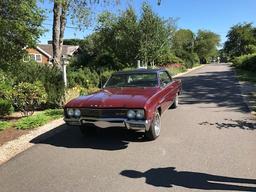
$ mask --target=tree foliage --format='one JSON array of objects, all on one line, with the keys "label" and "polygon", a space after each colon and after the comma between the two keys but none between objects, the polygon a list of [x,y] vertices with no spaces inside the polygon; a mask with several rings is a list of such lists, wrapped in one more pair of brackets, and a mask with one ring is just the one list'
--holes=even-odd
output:
[{"label": "tree foliage", "polygon": [[201,63],[205,63],[211,59],[209,58],[216,56],[218,52],[217,49],[218,44],[219,46],[220,40],[220,36],[217,34],[213,32],[204,30],[199,30],[195,41],[195,51],[200,59]]},{"label": "tree foliage", "polygon": [[78,66],[86,66],[90,67],[94,65],[95,69],[104,67],[110,69],[123,69],[121,68],[136,66],[137,59],[145,62],[154,61],[158,64],[166,63],[175,60],[179,60],[171,52],[171,40],[173,36],[174,28],[173,20],[164,20],[154,13],[148,4],[143,4],[141,17],[138,17],[135,12],[131,7],[117,16],[109,12],[105,12],[99,15],[97,28],[95,33],[86,38],[84,42],[81,45],[82,54],[77,58],[76,65]]},{"label": "tree foliage", "polygon": [[184,60],[185,64],[187,68],[191,68],[193,65],[193,64],[198,62],[198,58],[194,51],[195,37],[194,33],[191,30],[187,29],[181,29],[177,31],[176,30],[173,40],[172,45],[172,49],[173,49],[176,56]]},{"label": "tree foliage", "polygon": [[25,53],[24,49],[26,46],[33,47],[36,43],[38,37],[42,34],[43,30],[41,26],[43,19],[43,11],[37,7],[36,0],[1,0],[0,3],[0,48],[1,46],[0,53],[1,57],[0,58],[0,68],[6,68],[7,64],[11,64],[13,62],[21,59]]},{"label": "tree foliage", "polygon": [[224,50],[229,57],[233,58],[239,56],[256,52],[256,28],[251,25],[253,24],[249,23],[245,23],[243,24],[239,24],[232,26],[227,35],[227,40],[224,45]]},{"label": "tree foliage", "polygon": [[156,60],[161,54],[166,53],[170,50],[170,42],[169,40],[171,35],[167,21],[164,20],[154,13],[151,7],[146,3],[144,3],[142,7],[142,14],[141,19],[139,22],[139,28],[141,36],[140,38],[139,45],[139,58],[144,61],[147,62]]}]

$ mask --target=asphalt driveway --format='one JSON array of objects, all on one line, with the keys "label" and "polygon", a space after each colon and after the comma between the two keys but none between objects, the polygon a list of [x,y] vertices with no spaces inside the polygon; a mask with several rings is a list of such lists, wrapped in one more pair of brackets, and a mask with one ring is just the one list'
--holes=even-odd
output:
[{"label": "asphalt driveway", "polygon": [[180,100],[180,106],[165,113],[162,118],[162,129],[161,136],[153,142],[145,142],[142,133],[136,133],[114,128],[104,130],[96,137],[84,139],[77,128],[61,126],[56,128],[62,131],[45,140],[38,138],[30,141],[37,144],[1,166],[0,167],[0,192],[12,192],[16,191],[23,192],[87,192],[100,192],[183,191],[198,191],[202,190],[221,191],[256,191],[256,129],[255,122],[244,102],[233,72],[227,64],[211,64],[192,72],[180,78],[183,82],[183,94]]}]

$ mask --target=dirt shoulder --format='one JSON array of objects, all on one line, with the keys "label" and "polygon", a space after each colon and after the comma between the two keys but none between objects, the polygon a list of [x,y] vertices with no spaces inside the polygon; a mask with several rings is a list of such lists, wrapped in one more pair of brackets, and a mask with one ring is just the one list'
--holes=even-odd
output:
[{"label": "dirt shoulder", "polygon": [[252,114],[256,116],[256,83],[249,82],[239,81],[239,83],[243,97],[245,102],[248,106],[251,111]]}]

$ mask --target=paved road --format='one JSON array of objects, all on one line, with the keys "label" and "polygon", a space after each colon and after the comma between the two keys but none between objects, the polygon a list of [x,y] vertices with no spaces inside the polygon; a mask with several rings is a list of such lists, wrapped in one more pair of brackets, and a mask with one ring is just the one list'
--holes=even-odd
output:
[{"label": "paved road", "polygon": [[64,126],[56,128],[63,131],[43,141],[36,139],[32,141],[37,144],[0,167],[0,192],[7,192],[88,192],[110,192],[191,191],[209,190],[216,191],[256,191],[256,136],[255,123],[244,104],[233,73],[226,64],[210,64],[181,78],[184,85],[184,93],[181,99],[181,104],[178,109],[168,111],[163,117],[161,136],[154,142],[144,142],[141,133],[133,133],[114,129],[104,130],[97,138],[84,139],[80,134],[78,129],[71,127],[66,130]]}]

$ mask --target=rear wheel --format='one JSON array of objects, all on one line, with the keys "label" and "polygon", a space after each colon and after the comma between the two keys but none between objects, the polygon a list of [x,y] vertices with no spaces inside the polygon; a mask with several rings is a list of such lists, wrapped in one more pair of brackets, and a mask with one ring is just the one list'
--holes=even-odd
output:
[{"label": "rear wheel", "polygon": [[148,131],[145,132],[145,134],[146,138],[150,140],[154,140],[160,135],[161,125],[161,118],[159,112],[156,112],[153,120]]},{"label": "rear wheel", "polygon": [[81,125],[80,128],[81,133],[85,136],[92,136],[97,134],[97,127],[90,125]]}]

